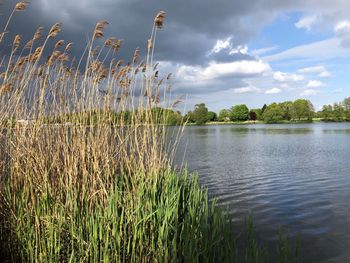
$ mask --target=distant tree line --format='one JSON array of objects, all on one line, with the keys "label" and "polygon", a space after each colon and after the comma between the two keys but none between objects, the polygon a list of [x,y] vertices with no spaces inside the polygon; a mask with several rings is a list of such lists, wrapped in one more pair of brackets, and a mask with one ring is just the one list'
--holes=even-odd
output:
[{"label": "distant tree line", "polygon": [[332,105],[324,105],[321,111],[317,112],[316,116],[324,121],[335,121],[333,122],[342,121],[350,121],[350,97],[348,97],[341,102],[339,103],[335,103]]},{"label": "distant tree line", "polygon": [[[218,114],[209,110],[204,103],[196,104],[193,110],[182,116],[181,112],[159,107],[152,108],[150,112],[155,123],[171,125],[179,125],[184,122],[202,125],[208,122],[244,122],[249,121],[253,122],[258,121],[268,123],[299,122],[311,122],[316,118],[321,121],[331,122],[350,121],[350,96],[341,102],[323,106],[322,110],[315,112],[314,106],[309,100],[303,99],[298,99],[294,101],[287,101],[279,103],[272,103],[268,105],[264,104],[262,108],[249,109],[245,104],[235,105],[228,109],[221,109]],[[81,113],[73,113],[60,116],[47,116],[43,122],[49,124],[70,122],[74,124],[81,123],[84,119],[86,124],[93,125],[100,122],[106,122],[112,125],[120,123],[121,119],[125,123],[132,123],[134,114],[146,114],[146,112],[141,113],[136,110],[132,112],[126,111],[120,112],[116,112],[100,109],[89,112]],[[16,121],[12,120],[13,126]],[[84,116],[88,116],[87,120]]]},{"label": "distant tree line", "polygon": [[221,109],[218,115],[215,112],[209,111],[204,103],[196,104],[193,111],[189,111],[184,117],[184,120],[189,123],[193,123],[200,125],[210,122],[234,122],[257,121],[262,121],[266,123],[300,122],[311,122],[315,117],[322,121],[350,121],[350,97],[343,100],[342,102],[331,105],[324,105],[322,111],[315,112],[314,106],[309,100],[303,99],[298,99],[294,101],[287,101],[279,103],[273,103],[268,105],[264,104],[262,108],[250,109],[244,104],[236,105],[228,109]]}]

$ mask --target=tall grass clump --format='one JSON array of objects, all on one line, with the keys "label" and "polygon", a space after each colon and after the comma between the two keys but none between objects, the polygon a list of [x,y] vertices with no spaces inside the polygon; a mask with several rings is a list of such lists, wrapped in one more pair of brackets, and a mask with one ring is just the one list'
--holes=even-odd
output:
[{"label": "tall grass clump", "polygon": [[[7,29],[12,17],[18,12],[26,9],[29,3],[25,1],[16,4],[0,36],[3,51],[0,60],[0,247],[0,259],[15,262],[232,262],[240,260],[235,247],[235,239],[228,218],[213,202],[209,202],[207,192],[199,184],[196,176],[188,175],[186,171],[177,172],[172,169],[172,162],[183,128],[183,124],[170,136],[166,125],[169,111],[158,109],[174,106],[179,100],[169,101],[170,75],[161,77],[153,60],[156,33],[162,28],[166,14],[162,10],[155,17],[150,38],[147,43],[147,54],[142,61],[139,48],[135,49],[134,55],[128,64],[117,58],[123,41],[114,37],[104,39],[104,28],[109,25],[107,21],[98,22],[92,32],[91,38],[80,59],[76,60],[70,55],[73,44],[59,38],[62,26],[59,22],[46,31],[41,26],[34,32],[32,39],[24,39],[18,34],[11,40],[7,38]],[[257,262],[258,246],[252,240],[241,259],[251,262]],[[6,52],[9,42],[11,47],[10,51]]]},{"label": "tall grass clump", "polygon": [[[225,243],[229,233],[226,223],[226,217],[213,205],[209,205],[207,193],[199,186],[197,179],[184,173],[178,174],[171,170],[171,163],[181,131],[182,125],[175,134],[173,141],[166,140],[166,114],[154,114],[153,108],[168,107],[177,102],[168,100],[167,95],[170,84],[170,76],[160,77],[153,57],[156,35],[163,25],[166,12],[161,11],[155,16],[152,32],[147,44],[148,53],[144,61],[140,61],[139,48],[128,64],[117,58],[122,41],[114,37],[103,39],[107,21],[101,21],[96,24],[88,45],[78,62],[71,58],[72,43],[67,43],[58,37],[62,26],[59,22],[46,31],[41,27],[34,32],[32,39],[26,40],[17,35],[12,41],[10,53],[1,57],[0,116],[0,156],[1,256],[10,261],[35,262],[143,262],[191,261],[202,262],[228,258],[231,248]],[[6,30],[13,15],[27,8],[28,2],[21,2],[16,5],[7,22],[0,39],[1,44],[8,46]]]}]

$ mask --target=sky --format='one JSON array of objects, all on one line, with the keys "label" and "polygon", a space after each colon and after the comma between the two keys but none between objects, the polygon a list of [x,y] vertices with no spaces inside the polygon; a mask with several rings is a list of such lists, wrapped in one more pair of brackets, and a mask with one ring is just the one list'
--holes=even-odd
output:
[{"label": "sky", "polygon": [[[96,22],[102,19],[109,21],[109,25],[105,32],[105,36],[114,36],[124,41],[119,57],[130,61],[135,48],[139,46],[144,55],[155,14],[162,9],[167,13],[164,27],[157,35],[155,50],[155,60],[160,61],[160,71],[166,76],[170,71],[173,75],[172,94],[183,98],[183,103],[179,107],[185,111],[191,109],[197,103],[204,102],[210,110],[217,111],[242,103],[247,104],[249,108],[260,108],[265,104],[303,98],[311,100],[317,110],[321,109],[323,105],[341,101],[350,94],[350,1],[346,0],[215,0],[54,0],[32,0],[27,10],[16,14],[9,27],[9,34],[21,34],[23,39],[30,39],[38,26],[43,26],[48,30],[55,22],[61,22],[63,26],[60,37],[74,43],[73,54],[78,57],[82,54]],[[0,24],[2,28],[16,1],[2,0],[0,7]]]}]

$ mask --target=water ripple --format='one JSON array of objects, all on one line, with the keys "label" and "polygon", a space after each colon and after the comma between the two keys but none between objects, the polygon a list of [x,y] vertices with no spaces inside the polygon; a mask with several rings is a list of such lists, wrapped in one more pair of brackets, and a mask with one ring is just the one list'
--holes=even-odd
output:
[{"label": "water ripple", "polygon": [[187,145],[186,160],[190,170],[198,172],[201,183],[207,187],[212,198],[218,198],[219,204],[228,208],[233,221],[239,229],[248,211],[252,210],[255,220],[256,229],[258,236],[269,244],[278,240],[276,229],[281,226],[291,238],[299,236],[302,242],[301,254],[301,262],[350,262],[350,176],[350,124],[336,124],[301,124],[289,126],[283,125],[258,125],[190,127],[186,128],[183,140]]}]

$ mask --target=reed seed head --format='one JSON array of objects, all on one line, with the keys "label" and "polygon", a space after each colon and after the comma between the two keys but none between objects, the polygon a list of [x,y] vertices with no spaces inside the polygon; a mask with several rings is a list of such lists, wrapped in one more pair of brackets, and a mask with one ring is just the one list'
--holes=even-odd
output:
[{"label": "reed seed head", "polygon": [[2,40],[8,32],[6,31],[1,33],[0,34],[0,40]]},{"label": "reed seed head", "polygon": [[108,47],[113,45],[113,44],[115,40],[115,38],[110,38],[106,39],[106,40],[104,44],[104,46]]},{"label": "reed seed head", "polygon": [[177,107],[179,103],[180,104],[182,101],[181,97],[177,99],[173,102],[172,107],[173,108]]},{"label": "reed seed head", "polygon": [[49,32],[48,38],[52,38],[56,37],[59,32],[61,32],[61,23],[58,23],[54,24],[51,28]]},{"label": "reed seed head", "polygon": [[54,49],[58,49],[58,48],[62,47],[65,41],[63,40],[59,40],[55,45]]},{"label": "reed seed head", "polygon": [[139,48],[136,48],[134,52],[133,60],[133,64],[137,63],[139,56],[139,52],[140,52]]},{"label": "reed seed head", "polygon": [[43,27],[39,27],[36,31],[33,38],[34,41],[38,40],[42,37],[42,33],[44,29]]},{"label": "reed seed head", "polygon": [[103,20],[98,22],[97,23],[95,27],[96,30],[101,30],[101,31],[105,29],[105,28],[109,23],[107,21]]},{"label": "reed seed head", "polygon": [[157,28],[161,29],[163,26],[166,13],[163,11],[159,11],[154,20],[154,23]]},{"label": "reed seed head", "polygon": [[30,60],[33,62],[37,61],[40,57],[42,53],[42,47],[38,47],[35,51],[33,55],[32,53]]},{"label": "reed seed head", "polygon": [[65,49],[65,52],[69,52],[72,48],[73,44],[71,41],[70,43],[68,43]]},{"label": "reed seed head", "polygon": [[0,93],[2,94],[9,93],[12,89],[13,85],[10,83],[5,83],[7,84],[3,84],[0,89]]},{"label": "reed seed head", "polygon": [[29,4],[29,2],[27,1],[22,1],[18,3],[15,5],[15,11],[24,11],[27,7]]},{"label": "reed seed head", "polygon": [[104,36],[103,31],[99,30],[95,30],[94,33],[94,38],[98,39],[99,38],[103,37]]},{"label": "reed seed head", "polygon": [[113,49],[116,54],[119,50],[121,46],[122,42],[123,41],[118,39],[113,45]]},{"label": "reed seed head", "polygon": [[21,36],[20,35],[16,35],[14,39],[13,46],[15,51],[16,50],[17,50],[20,44],[21,40]]},{"label": "reed seed head", "polygon": [[94,38],[100,38],[104,36],[103,31],[105,28],[109,23],[107,21],[103,20],[104,21],[99,21],[96,25],[94,31]]}]

